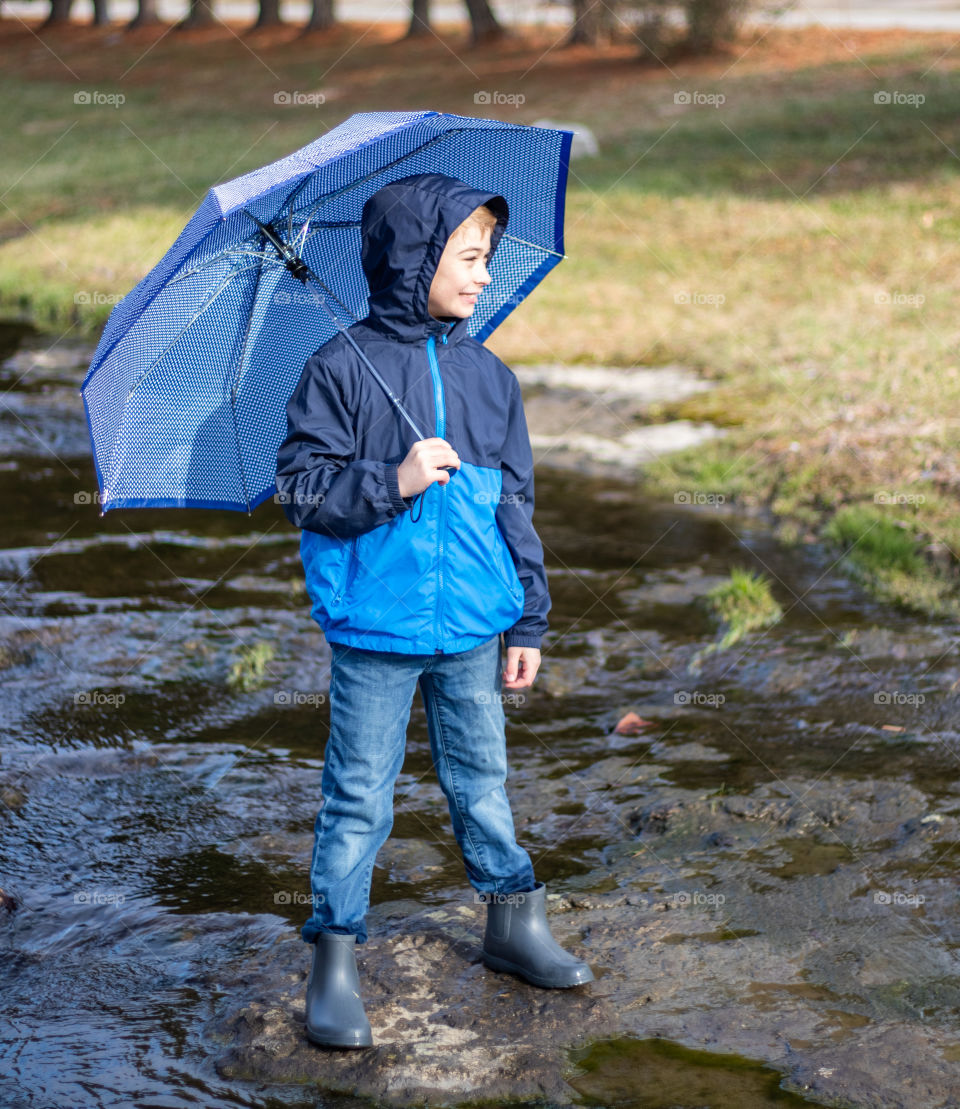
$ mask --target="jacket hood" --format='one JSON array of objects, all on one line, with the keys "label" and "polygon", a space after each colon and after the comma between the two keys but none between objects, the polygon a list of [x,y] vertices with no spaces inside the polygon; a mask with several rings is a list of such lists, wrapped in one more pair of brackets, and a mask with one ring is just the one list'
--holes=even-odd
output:
[{"label": "jacket hood", "polygon": [[452,232],[480,205],[488,205],[498,219],[491,233],[491,257],[506,227],[510,210],[503,196],[472,187],[455,178],[437,173],[425,173],[400,178],[377,191],[364,204],[361,221],[361,261],[369,286],[368,316],[364,322],[395,339],[411,342],[446,333],[452,342],[466,334],[469,317],[446,321],[433,318],[427,310],[429,291],[440,258]]}]

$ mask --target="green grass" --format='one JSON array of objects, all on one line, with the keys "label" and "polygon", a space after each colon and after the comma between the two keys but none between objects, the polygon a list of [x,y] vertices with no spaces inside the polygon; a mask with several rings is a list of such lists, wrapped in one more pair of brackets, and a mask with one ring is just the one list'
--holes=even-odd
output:
[{"label": "green grass", "polygon": [[[164,253],[211,185],[241,174],[304,145],[355,111],[430,107],[477,116],[474,94],[481,89],[523,92],[523,106],[490,113],[528,123],[542,117],[582,121],[598,134],[602,156],[571,164],[565,245],[568,258],[488,342],[509,363],[547,360],[629,366],[681,363],[715,382],[712,391],[659,407],[654,418],[710,419],[728,430],[725,439],[656,461],[645,472],[652,491],[703,490],[772,512],[785,541],[836,540],[839,514],[886,491],[925,498],[910,510],[916,557],[867,567],[853,548],[845,564],[879,595],[942,615],[956,590],[960,529],[960,364],[956,298],[960,282],[960,72],[950,36],[815,32],[774,33],[743,44],[743,54],[680,62],[667,72],[643,67],[623,48],[596,55],[552,49],[550,36],[516,40],[496,50],[467,51],[456,34],[415,44],[390,43],[391,29],[345,28],[328,37],[296,38],[293,31],[244,38],[218,31],[198,42],[174,33],[103,43],[107,33],[78,27],[41,45],[18,24],[0,22],[4,53],[0,233],[0,312],[25,314],[56,333],[96,337],[112,306]],[[329,100],[320,108],[279,108],[272,99],[278,90],[324,90]],[[675,91],[723,92],[723,107],[677,107]],[[120,108],[73,103],[77,88],[124,94]],[[922,91],[923,105],[877,105],[875,91]],[[719,307],[684,300],[684,294],[723,296]],[[891,519],[898,510],[888,503],[876,508]]]},{"label": "green grass", "polygon": [[773,595],[769,581],[755,572],[734,567],[728,579],[711,589],[705,596],[705,601],[709,609],[720,624],[720,639],[707,650],[724,650],[742,640],[747,634],[771,626],[779,621],[784,613]]},{"label": "green grass", "polygon": [[824,531],[825,537],[843,547],[847,558],[867,573],[878,573],[888,570],[915,573],[921,569],[921,561],[916,540],[910,527],[891,520],[875,509],[862,505],[852,505],[844,508],[831,519]]},{"label": "green grass", "polygon": [[260,688],[264,683],[268,666],[276,657],[276,647],[267,641],[258,641],[251,644],[245,644],[239,649],[238,656],[233,663],[228,678],[228,685],[236,691],[247,692]]},{"label": "green grass", "polygon": [[897,601],[909,608],[946,617],[960,615],[960,608],[949,578],[929,568],[922,555],[923,534],[918,533],[915,521],[890,517],[885,508],[858,504],[843,507],[828,521],[823,536],[841,551],[845,567],[878,596]]}]

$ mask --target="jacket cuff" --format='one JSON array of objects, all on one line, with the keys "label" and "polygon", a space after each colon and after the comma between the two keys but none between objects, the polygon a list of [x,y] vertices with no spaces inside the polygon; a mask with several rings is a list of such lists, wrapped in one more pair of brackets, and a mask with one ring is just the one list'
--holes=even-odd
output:
[{"label": "jacket cuff", "polygon": [[504,641],[505,647],[532,647],[540,649],[542,640],[542,636],[507,631],[504,635]]},{"label": "jacket cuff", "polygon": [[399,464],[389,463],[384,465],[384,479],[391,504],[397,513],[410,509],[414,498],[406,499],[400,494],[397,473]]}]

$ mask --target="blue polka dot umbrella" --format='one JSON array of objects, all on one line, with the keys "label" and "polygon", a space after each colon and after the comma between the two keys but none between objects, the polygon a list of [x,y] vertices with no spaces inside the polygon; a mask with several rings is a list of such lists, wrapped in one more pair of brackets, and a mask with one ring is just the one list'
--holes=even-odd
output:
[{"label": "blue polka dot umbrella", "polygon": [[468,332],[482,342],[562,258],[564,198],[571,132],[426,111],[358,113],[309,145],[268,166],[213,188],[163,258],[111,311],[82,388],[100,490],[101,511],[129,507],[207,507],[249,511],[275,494],[276,451],[286,432],[285,407],[308,357],[334,334],[367,315],[368,286],[360,261],[360,218],[365,199],[393,180],[418,173],[441,172],[508,199],[511,220],[491,263],[491,280],[469,321]]}]

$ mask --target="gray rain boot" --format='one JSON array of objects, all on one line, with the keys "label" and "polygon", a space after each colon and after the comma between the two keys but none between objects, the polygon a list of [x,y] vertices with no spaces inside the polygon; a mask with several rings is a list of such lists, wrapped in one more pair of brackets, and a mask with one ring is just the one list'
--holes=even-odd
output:
[{"label": "gray rain boot", "polygon": [[349,1048],[372,1046],[372,1035],[360,995],[355,953],[356,936],[321,932],[316,940],[312,966],[307,985],[306,1008],[306,1035],[310,1042],[322,1046]]},{"label": "gray rain boot", "polygon": [[481,894],[487,905],[487,921],[482,953],[483,962],[492,969],[517,974],[534,985],[550,988],[568,988],[591,982],[594,976],[589,966],[564,950],[553,938],[546,919],[545,907],[546,887],[539,881],[534,891],[506,894]]}]

